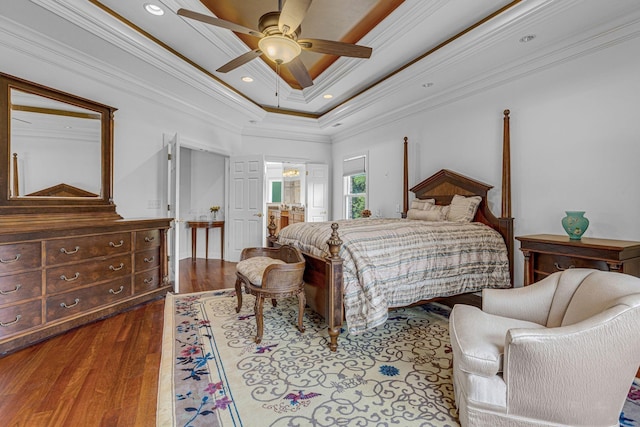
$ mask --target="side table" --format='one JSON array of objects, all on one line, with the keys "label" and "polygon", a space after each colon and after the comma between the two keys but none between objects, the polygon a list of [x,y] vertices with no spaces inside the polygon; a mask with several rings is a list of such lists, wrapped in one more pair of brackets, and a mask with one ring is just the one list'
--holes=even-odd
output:
[{"label": "side table", "polygon": [[570,268],[592,268],[607,271],[615,271],[640,277],[640,242],[584,237],[580,240],[571,240],[565,235],[538,234],[534,235],[516,237],[520,242],[525,261],[524,270],[524,286],[538,281],[552,273]]},{"label": "side table", "polygon": [[205,228],[206,238],[205,254],[207,260],[208,258],[208,253],[209,229],[214,228],[220,228],[221,232],[221,259],[225,260],[224,259],[224,221],[187,221],[187,226],[191,228],[192,240],[192,261],[195,261],[196,257],[197,239],[197,228]]}]

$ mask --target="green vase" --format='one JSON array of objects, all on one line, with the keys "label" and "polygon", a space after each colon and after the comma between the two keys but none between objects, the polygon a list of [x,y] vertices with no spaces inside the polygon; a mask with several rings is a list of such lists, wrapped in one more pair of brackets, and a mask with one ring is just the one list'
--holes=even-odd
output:
[{"label": "green vase", "polygon": [[571,240],[580,240],[582,236],[587,229],[589,225],[589,220],[584,216],[585,212],[583,211],[565,211],[566,215],[562,220],[562,225]]}]

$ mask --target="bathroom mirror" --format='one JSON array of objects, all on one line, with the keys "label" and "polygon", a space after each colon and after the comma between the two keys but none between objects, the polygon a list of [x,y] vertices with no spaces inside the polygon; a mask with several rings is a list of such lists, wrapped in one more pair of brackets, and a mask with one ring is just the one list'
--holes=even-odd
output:
[{"label": "bathroom mirror", "polygon": [[284,164],[283,167],[282,177],[283,183],[283,202],[288,205],[298,205],[303,203],[303,195],[302,184],[305,174],[305,166],[302,164]]}]

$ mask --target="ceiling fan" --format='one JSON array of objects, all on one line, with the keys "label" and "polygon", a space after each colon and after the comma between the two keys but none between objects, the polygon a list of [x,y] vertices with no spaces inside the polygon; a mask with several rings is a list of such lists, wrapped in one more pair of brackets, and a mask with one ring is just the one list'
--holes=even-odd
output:
[{"label": "ceiling fan", "polygon": [[283,65],[290,71],[302,88],[312,86],[313,82],[305,66],[299,56],[302,50],[318,53],[361,58],[370,58],[373,48],[353,44],[335,41],[309,38],[299,39],[301,29],[300,25],[304,19],[312,0],[287,0],[282,7],[282,0],[279,0],[279,11],[266,13],[260,17],[258,24],[259,31],[224,20],[182,8],[177,11],[179,15],[239,33],[245,34],[258,38],[258,48],[243,54],[217,69],[217,72],[226,73],[264,54],[278,66]]}]

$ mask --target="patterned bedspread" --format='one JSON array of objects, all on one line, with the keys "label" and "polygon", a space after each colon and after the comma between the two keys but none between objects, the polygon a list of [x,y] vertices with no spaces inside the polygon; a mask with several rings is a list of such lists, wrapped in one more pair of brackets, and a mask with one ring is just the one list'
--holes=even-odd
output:
[{"label": "patterned bedspread", "polygon": [[386,322],[389,307],[403,306],[425,299],[477,291],[486,288],[501,288],[510,286],[508,258],[506,246],[502,237],[498,232],[481,223],[431,222],[417,220],[368,218],[364,219],[292,224],[281,230],[278,237],[280,243],[293,245],[306,252],[322,257],[329,255],[327,242],[331,233],[331,223],[335,222],[339,224],[338,232],[343,243],[339,254],[343,260],[344,299],[346,322],[350,333],[359,333]]}]

